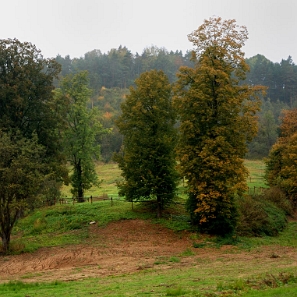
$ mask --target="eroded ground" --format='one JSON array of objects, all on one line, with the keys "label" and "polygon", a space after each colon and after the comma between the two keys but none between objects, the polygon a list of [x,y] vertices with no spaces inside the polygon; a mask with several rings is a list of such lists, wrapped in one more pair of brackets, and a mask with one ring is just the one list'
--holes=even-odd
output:
[{"label": "eroded ground", "polygon": [[[76,280],[86,278],[130,273],[149,268],[164,270],[174,267],[199,266],[199,265],[215,267],[215,269],[225,268],[229,265],[237,264],[239,276],[244,265],[258,265],[261,260],[261,267],[258,273],[264,272],[273,267],[297,267],[297,248],[287,247],[265,247],[249,251],[243,251],[231,246],[224,246],[220,248],[193,248],[193,235],[186,232],[176,233],[161,226],[148,221],[136,220],[123,220],[125,221],[114,222],[103,228],[91,224],[90,236],[85,244],[62,247],[46,248],[41,249],[31,254],[25,254],[0,257],[0,282],[6,282],[12,280],[33,281]],[[173,257],[178,258],[180,261],[169,261]]]}]

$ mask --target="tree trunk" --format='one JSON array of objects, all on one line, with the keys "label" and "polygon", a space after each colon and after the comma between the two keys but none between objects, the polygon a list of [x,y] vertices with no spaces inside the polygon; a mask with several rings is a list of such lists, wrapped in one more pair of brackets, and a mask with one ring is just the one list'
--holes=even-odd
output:
[{"label": "tree trunk", "polygon": [[1,234],[2,242],[2,249],[4,254],[8,254],[7,253],[9,249],[10,241],[10,232],[4,232]]},{"label": "tree trunk", "polygon": [[84,192],[82,180],[82,168],[80,160],[77,165],[77,169],[78,183],[78,202],[84,202]]},{"label": "tree trunk", "polygon": [[161,218],[162,216],[162,198],[159,196],[157,196],[157,218]]}]

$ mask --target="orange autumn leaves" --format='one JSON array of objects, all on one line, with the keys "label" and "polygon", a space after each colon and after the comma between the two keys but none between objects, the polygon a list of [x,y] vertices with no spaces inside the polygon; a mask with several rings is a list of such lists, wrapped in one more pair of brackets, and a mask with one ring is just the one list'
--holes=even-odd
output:
[{"label": "orange autumn leaves", "polygon": [[283,111],[282,122],[280,129],[281,134],[277,141],[273,146],[270,152],[268,159],[266,160],[267,168],[266,176],[268,183],[272,186],[277,186],[284,190],[287,195],[293,203],[297,202],[296,196],[297,192],[297,170],[296,172],[297,164],[297,109],[290,110]]},{"label": "orange autumn leaves", "polygon": [[244,54],[241,49],[248,36],[246,28],[237,26],[235,20],[223,20],[219,18],[211,18],[188,36],[195,48],[193,54],[194,68],[182,67],[177,75],[178,80],[174,88],[174,104],[179,115],[180,125],[180,139],[177,150],[177,154],[179,158],[179,169],[182,175],[187,179],[189,195],[188,209],[192,216],[192,220],[206,231],[219,234],[232,233],[235,227],[237,214],[235,197],[243,194],[247,187],[246,182],[247,171],[243,163],[243,158],[247,150],[247,143],[257,134],[257,120],[255,114],[260,109],[259,99],[264,90],[261,86],[250,86],[242,84],[248,67],[244,59]]}]

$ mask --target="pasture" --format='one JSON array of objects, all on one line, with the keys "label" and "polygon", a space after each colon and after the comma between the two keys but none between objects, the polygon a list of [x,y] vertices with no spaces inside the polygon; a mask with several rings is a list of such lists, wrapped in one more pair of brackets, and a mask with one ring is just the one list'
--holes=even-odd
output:
[{"label": "pasture", "polygon": [[[145,211],[148,206],[141,203],[132,204],[116,198],[112,203],[107,200],[90,203],[57,205],[40,209],[20,221],[15,228],[12,240],[13,254],[0,257],[0,296],[10,297],[39,296],[83,296],[194,296],[198,297],[233,296],[255,297],[264,296],[297,296],[297,221],[291,217],[287,228],[276,237],[259,237],[251,238],[243,237],[221,238],[197,233],[190,226],[182,204],[175,204],[167,211],[163,219],[156,219],[154,215]],[[100,188],[89,191],[90,195],[116,194],[116,182],[121,176],[116,164],[98,164],[97,168],[103,181]],[[258,162],[247,162],[252,176],[259,176],[263,167]],[[63,193],[68,194],[66,187]]]}]

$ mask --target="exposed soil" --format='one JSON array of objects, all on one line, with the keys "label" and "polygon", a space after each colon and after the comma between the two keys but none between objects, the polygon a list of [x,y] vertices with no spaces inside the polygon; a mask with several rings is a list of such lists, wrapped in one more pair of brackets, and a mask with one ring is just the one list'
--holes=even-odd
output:
[{"label": "exposed soil", "polygon": [[[114,222],[103,228],[96,225],[90,225],[90,235],[85,244],[75,245],[63,247],[43,248],[31,254],[27,253],[13,256],[0,256],[0,282],[6,282],[10,280],[20,280],[28,282],[62,280],[76,280],[85,278],[132,273],[140,270],[153,268],[163,270],[173,267],[183,267],[197,265],[203,261],[204,265],[219,263],[223,265],[236,262],[239,266],[246,262],[261,262],[263,269],[272,265],[276,267],[297,267],[297,248],[281,247],[267,247],[254,250],[250,252],[240,250],[232,246],[224,246],[220,248],[194,248],[191,234],[186,232],[176,233],[161,226],[148,221],[136,220],[123,220],[125,221]],[[177,263],[170,261],[170,257],[178,257],[182,260]]]}]

